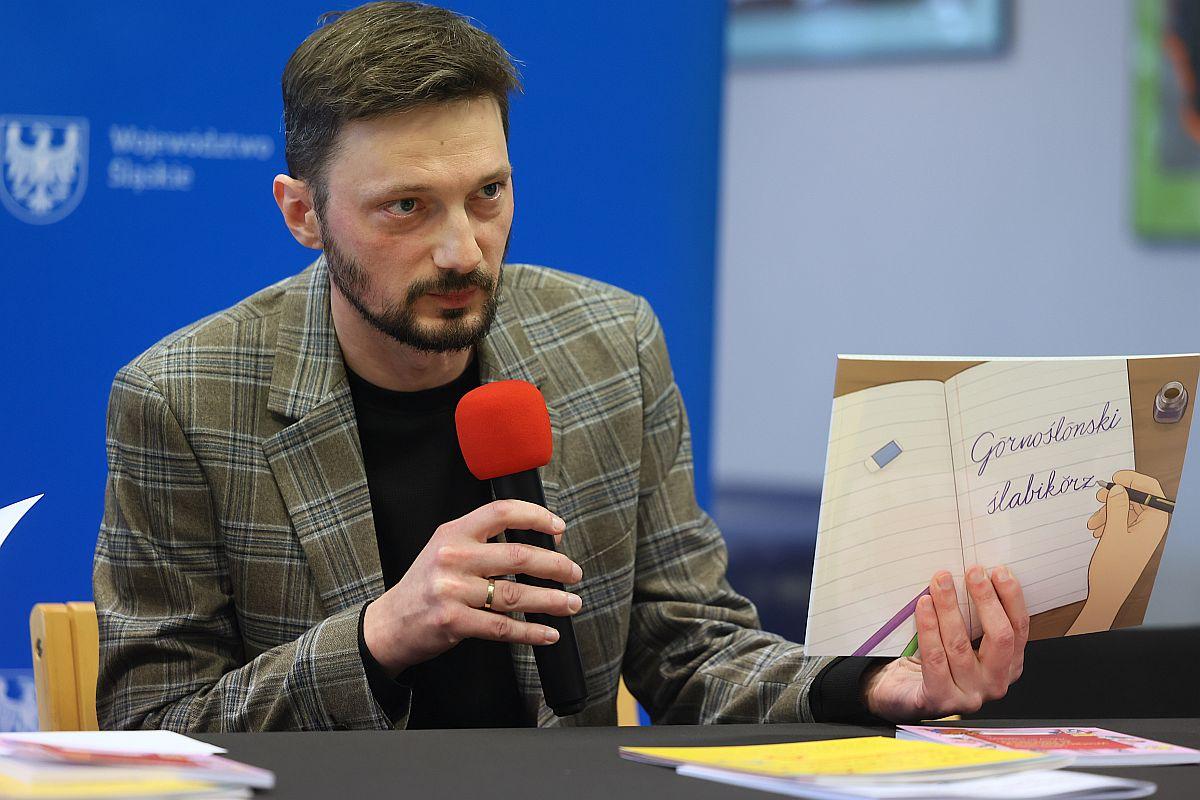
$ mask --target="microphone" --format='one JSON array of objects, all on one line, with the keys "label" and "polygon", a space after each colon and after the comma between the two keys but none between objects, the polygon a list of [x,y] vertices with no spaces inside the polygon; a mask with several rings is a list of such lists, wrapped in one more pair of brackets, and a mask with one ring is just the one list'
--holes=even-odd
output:
[{"label": "microphone", "polygon": [[[469,470],[478,480],[489,480],[496,499],[516,499],[546,507],[546,502],[538,469],[549,462],[552,452],[551,426],[545,401],[538,388],[524,381],[510,380],[484,384],[463,395],[456,408],[455,419],[460,447]],[[588,698],[581,660],[571,618],[539,613],[525,613],[527,621],[556,628],[560,638],[554,643],[533,648],[546,703],[559,718],[577,713],[585,707]],[[553,536],[536,531],[506,530],[506,540],[554,550]],[[526,585],[563,590],[562,583],[521,574],[516,576],[518,582]]]}]

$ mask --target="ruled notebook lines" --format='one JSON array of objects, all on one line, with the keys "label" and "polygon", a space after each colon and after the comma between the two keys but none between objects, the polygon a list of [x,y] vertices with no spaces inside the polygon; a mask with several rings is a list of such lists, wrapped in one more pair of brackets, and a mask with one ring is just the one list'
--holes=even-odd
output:
[{"label": "ruled notebook lines", "polygon": [[[1098,505],[1095,479],[1110,480],[1114,471],[1135,468],[1126,358],[1084,360],[988,361],[966,369],[947,381],[896,381],[834,398],[814,566],[806,647],[811,655],[846,655],[873,644],[872,655],[897,655],[916,631],[912,619],[895,621],[938,570],[950,570],[961,598],[966,598],[962,572],[968,563],[1007,564],[1022,581],[1031,614],[1087,597],[1087,564],[1097,542],[1084,523]],[[883,466],[871,467],[870,456],[891,441],[901,452]],[[981,632],[968,602],[960,606],[975,635]]]}]

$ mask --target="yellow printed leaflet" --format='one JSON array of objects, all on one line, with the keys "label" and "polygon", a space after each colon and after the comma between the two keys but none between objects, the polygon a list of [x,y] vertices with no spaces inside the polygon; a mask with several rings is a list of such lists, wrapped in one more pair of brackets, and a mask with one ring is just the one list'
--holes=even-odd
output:
[{"label": "yellow printed leaflet", "polygon": [[760,745],[710,747],[621,747],[621,755],[627,759],[665,766],[695,765],[775,777],[804,778],[847,776],[871,776],[876,778],[961,777],[961,773],[995,773],[1062,765],[1061,759],[1051,759],[1052,765],[1039,754],[1020,750],[1004,751],[967,748],[930,742],[906,741],[883,737],[862,737],[844,739]]},{"label": "yellow printed leaflet", "polygon": [[[128,779],[117,781],[88,781],[33,785],[0,775],[0,800],[37,800],[42,797],[51,800],[65,800],[69,798],[113,798],[119,800],[141,797],[163,798],[176,797],[200,797],[213,794],[222,787],[211,782],[165,778]],[[231,790],[233,796],[237,796],[236,790]]]}]

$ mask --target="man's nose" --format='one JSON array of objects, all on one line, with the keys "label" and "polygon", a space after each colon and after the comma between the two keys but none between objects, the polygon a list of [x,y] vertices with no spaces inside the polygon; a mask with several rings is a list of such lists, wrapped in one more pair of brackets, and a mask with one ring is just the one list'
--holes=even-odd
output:
[{"label": "man's nose", "polygon": [[438,269],[462,272],[469,272],[478,267],[483,261],[483,255],[477,241],[475,231],[469,217],[464,209],[448,214],[444,224],[438,233],[438,238],[433,249],[433,262]]}]

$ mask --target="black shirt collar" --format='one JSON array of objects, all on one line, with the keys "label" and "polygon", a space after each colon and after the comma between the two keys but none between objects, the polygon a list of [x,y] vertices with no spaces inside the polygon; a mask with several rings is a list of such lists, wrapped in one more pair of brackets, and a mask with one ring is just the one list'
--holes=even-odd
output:
[{"label": "black shirt collar", "polygon": [[392,390],[377,386],[357,374],[347,366],[346,372],[355,403],[368,406],[375,410],[397,413],[430,413],[454,408],[463,395],[480,384],[478,356],[474,353],[461,375],[444,385],[428,389],[410,392]]}]

